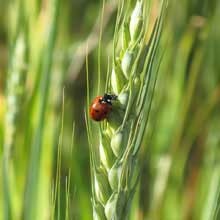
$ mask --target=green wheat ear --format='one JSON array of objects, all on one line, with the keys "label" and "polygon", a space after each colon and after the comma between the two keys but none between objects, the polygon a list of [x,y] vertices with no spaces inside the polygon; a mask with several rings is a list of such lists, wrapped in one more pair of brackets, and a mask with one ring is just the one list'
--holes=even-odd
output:
[{"label": "green wheat ear", "polygon": [[[138,153],[143,137],[147,122],[157,75],[157,71],[154,70],[153,66],[158,66],[159,62],[155,55],[157,51],[160,37],[166,2],[162,0],[160,9],[151,34],[150,40],[146,43],[145,37],[147,32],[147,24],[149,19],[147,14],[148,2],[139,0],[132,11],[122,3],[119,7],[119,11],[116,23],[113,47],[113,58],[112,71],[108,88],[118,96],[118,101],[113,104],[113,110],[110,114],[107,122],[102,123],[98,130],[90,129],[93,125],[87,119],[87,128],[90,146],[91,159],[92,187],[93,219],[121,220],[127,219],[129,215],[129,210],[138,180],[139,175],[138,162]],[[95,144],[92,137],[97,136],[96,130],[99,134],[99,145]]]}]

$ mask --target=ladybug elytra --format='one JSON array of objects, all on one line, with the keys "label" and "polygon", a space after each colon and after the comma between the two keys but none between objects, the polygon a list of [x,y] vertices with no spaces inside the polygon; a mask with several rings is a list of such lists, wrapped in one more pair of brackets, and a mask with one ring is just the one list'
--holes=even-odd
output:
[{"label": "ladybug elytra", "polygon": [[109,94],[104,94],[104,96],[97,96],[93,101],[90,107],[90,112],[89,110],[90,116],[91,118],[96,121],[101,121],[107,118],[112,109],[112,100],[116,100],[117,96]]}]

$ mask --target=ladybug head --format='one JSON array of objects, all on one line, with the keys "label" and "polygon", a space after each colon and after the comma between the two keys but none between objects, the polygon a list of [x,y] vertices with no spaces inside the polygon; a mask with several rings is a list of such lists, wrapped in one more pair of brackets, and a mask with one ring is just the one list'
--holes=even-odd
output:
[{"label": "ladybug head", "polygon": [[104,102],[109,104],[112,105],[112,102],[110,101],[118,99],[117,98],[117,96],[115,95],[105,93],[101,100],[101,102]]}]

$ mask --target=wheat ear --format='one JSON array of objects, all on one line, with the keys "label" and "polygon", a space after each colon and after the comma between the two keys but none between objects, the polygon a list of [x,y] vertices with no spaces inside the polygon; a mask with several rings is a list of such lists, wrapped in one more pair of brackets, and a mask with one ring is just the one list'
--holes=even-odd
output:
[{"label": "wheat ear", "polygon": [[118,96],[118,100],[113,103],[113,110],[106,121],[101,124],[98,129],[99,137],[99,146],[95,145],[92,140],[95,134],[96,130],[91,128],[93,125],[89,120],[87,125],[91,155],[92,187],[93,219],[106,220],[123,220],[128,218],[132,199],[139,179],[138,153],[142,142],[143,136],[147,123],[152,100],[153,91],[155,86],[157,73],[153,67],[155,64],[155,57],[158,47],[165,8],[165,2],[163,1],[154,25],[154,27],[150,33],[150,39],[146,42],[147,24],[149,20],[147,15],[148,3],[146,1],[138,0],[132,11],[121,2],[116,23],[113,47],[113,57],[112,72],[110,77],[110,81],[107,85],[108,90]]}]

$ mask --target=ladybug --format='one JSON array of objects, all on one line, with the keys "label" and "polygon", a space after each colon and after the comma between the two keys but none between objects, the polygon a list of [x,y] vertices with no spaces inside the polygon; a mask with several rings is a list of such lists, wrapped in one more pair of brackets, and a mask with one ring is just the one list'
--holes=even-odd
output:
[{"label": "ladybug", "polygon": [[91,119],[95,120],[96,121],[101,121],[107,118],[112,109],[112,100],[116,100],[118,96],[109,94],[104,94],[104,96],[97,96],[93,101],[90,107],[90,109],[89,111]]}]

